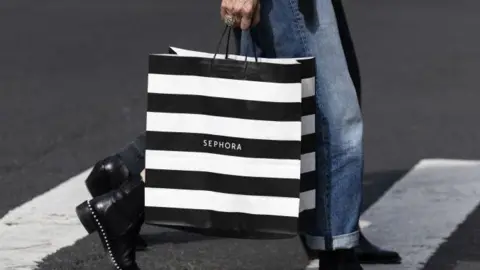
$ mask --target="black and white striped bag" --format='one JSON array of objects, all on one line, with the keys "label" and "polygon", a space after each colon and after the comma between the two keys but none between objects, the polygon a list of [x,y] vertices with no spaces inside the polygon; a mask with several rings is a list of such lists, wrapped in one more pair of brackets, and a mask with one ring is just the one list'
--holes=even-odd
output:
[{"label": "black and white striped bag", "polygon": [[299,229],[298,224],[299,213],[311,209],[312,191],[315,186],[315,127],[314,68],[313,59],[266,59],[258,58],[258,62],[244,61],[245,57],[229,56],[230,60],[220,59],[211,60],[214,55],[172,48],[177,55],[150,55],[148,93],[145,210],[147,223],[168,226],[226,233],[232,236],[265,233],[295,235]]}]

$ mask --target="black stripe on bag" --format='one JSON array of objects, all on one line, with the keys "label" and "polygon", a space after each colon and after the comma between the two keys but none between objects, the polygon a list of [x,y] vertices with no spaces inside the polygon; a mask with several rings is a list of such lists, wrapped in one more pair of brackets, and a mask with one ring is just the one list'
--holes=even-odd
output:
[{"label": "black stripe on bag", "polygon": [[[181,95],[163,94],[149,93],[147,109],[150,112],[176,113],[197,114],[224,117],[246,119],[272,121],[298,121],[301,117],[301,108],[300,103],[283,103],[241,100],[215,97],[211,97],[196,95]],[[311,109],[306,107],[304,109]]]},{"label": "black stripe on bag", "polygon": [[316,143],[316,135],[314,132],[313,134],[303,135],[301,139],[301,154],[305,154],[309,153],[314,152],[316,151],[315,147]]},{"label": "black stripe on bag", "polygon": [[312,97],[307,97],[302,99],[302,116],[312,115],[316,114],[316,103],[315,96],[310,96]]},{"label": "black stripe on bag", "polygon": [[175,151],[198,152],[252,158],[283,159],[300,159],[301,154],[300,149],[301,141],[283,141],[263,140],[239,138],[228,137],[213,135],[189,133],[161,132],[147,131],[147,149],[152,150]]},{"label": "black stripe on bag", "polygon": [[246,62],[227,59],[211,59],[196,57],[182,57],[171,55],[150,55],[149,60],[149,73],[175,75],[186,75],[208,77],[265,82],[290,83],[300,83],[302,78],[302,65],[296,64],[280,64],[248,62],[246,69],[245,66]]},{"label": "black stripe on bag", "polygon": [[300,183],[299,179],[264,178],[256,177],[246,177],[195,171],[185,171],[163,170],[146,169],[146,186],[153,188],[184,189],[185,190],[204,190],[224,193],[250,195],[286,197],[293,198],[298,198],[299,194]]},{"label": "black stripe on bag", "polygon": [[312,171],[310,172],[309,172],[301,174],[300,187],[300,192],[303,192],[311,190],[316,189],[316,179],[317,175],[316,171]]},{"label": "black stripe on bag", "polygon": [[[316,70],[315,58],[310,58],[312,59],[305,59],[297,60],[300,64],[301,62],[301,77],[302,79],[314,77],[316,76],[315,70]],[[168,53],[170,54],[177,55],[176,51],[175,51],[171,48],[169,48]]]},{"label": "black stripe on bag", "polygon": [[307,59],[297,60],[300,64],[301,62],[301,69],[302,79],[314,77],[316,76],[316,66],[315,59],[313,58],[311,59]]},{"label": "black stripe on bag", "polygon": [[298,229],[300,233],[306,233],[312,235],[317,235],[319,230],[322,228],[318,226],[317,225],[317,220],[316,209],[310,209],[308,210],[303,211],[299,214],[298,225]]},{"label": "black stripe on bag", "polygon": [[192,231],[200,233],[203,232],[208,235],[214,235],[228,237],[238,237],[243,238],[256,235],[259,233],[294,236],[298,233],[298,219],[294,217],[289,217],[262,215],[257,215],[241,213],[230,213],[207,210],[178,209],[172,208],[145,207],[145,211],[146,223],[163,226],[184,229],[192,228]]},{"label": "black stripe on bag", "polygon": [[[314,77],[316,76],[315,72],[316,66],[315,62],[315,58],[310,58],[312,59],[307,59],[297,60],[300,64],[301,62],[301,77],[302,79]],[[170,47],[168,51],[169,54],[177,55],[176,51],[175,51]]]}]

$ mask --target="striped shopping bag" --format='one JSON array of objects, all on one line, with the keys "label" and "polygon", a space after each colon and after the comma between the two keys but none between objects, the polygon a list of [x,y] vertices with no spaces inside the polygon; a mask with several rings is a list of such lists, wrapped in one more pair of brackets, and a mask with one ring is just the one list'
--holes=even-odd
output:
[{"label": "striped shopping bag", "polygon": [[148,86],[146,173],[145,210],[147,223],[179,228],[192,228],[198,231],[231,236],[265,234],[296,235],[299,229],[299,213],[308,210],[300,200],[300,191],[308,195],[306,188],[314,188],[315,157],[314,152],[315,121],[314,90],[314,70],[313,59],[286,59],[274,61],[270,59],[246,59],[231,55],[228,60],[218,54],[216,59],[211,55],[171,48],[179,55],[150,55]]},{"label": "striped shopping bag", "polygon": [[[282,64],[292,64],[297,62],[301,64],[302,102],[302,121],[301,158],[300,200],[299,215],[299,233],[314,235],[317,228],[315,216],[316,202],[316,185],[317,181],[315,148],[316,144],[316,127],[315,122],[316,116],[315,93],[315,58],[309,58],[273,59],[262,58],[258,61],[269,63]],[[202,52],[183,49],[174,47],[170,47],[169,52],[176,55],[212,58],[213,54]],[[243,60],[244,56],[234,55],[228,55],[228,59]],[[219,55],[223,59],[226,55]],[[250,62],[255,59],[249,58]]]}]

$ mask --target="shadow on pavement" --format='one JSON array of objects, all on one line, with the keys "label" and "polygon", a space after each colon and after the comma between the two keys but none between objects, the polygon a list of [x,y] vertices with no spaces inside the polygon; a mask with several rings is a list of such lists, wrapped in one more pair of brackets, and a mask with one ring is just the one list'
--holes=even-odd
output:
[{"label": "shadow on pavement", "polygon": [[[149,245],[176,244],[202,241],[209,240],[216,240],[221,239],[220,237],[206,236],[191,231],[184,231],[172,229],[166,229],[162,227],[150,225],[146,225],[142,235]],[[407,169],[403,170],[395,170],[382,172],[368,173],[365,175],[364,182],[364,202],[362,211],[364,211],[379,199],[395,182],[403,177],[408,171]]]}]

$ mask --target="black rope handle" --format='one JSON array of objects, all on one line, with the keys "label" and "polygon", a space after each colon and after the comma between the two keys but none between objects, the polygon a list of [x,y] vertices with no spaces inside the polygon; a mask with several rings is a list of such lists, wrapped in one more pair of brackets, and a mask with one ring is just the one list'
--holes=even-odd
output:
[{"label": "black rope handle", "polygon": [[[216,58],[219,53],[222,42],[225,36],[226,35],[227,35],[227,39],[225,53],[225,59],[228,59],[230,46],[231,33],[233,29],[233,28],[227,25],[226,25],[223,31],[219,41],[216,47],[215,53],[211,62],[210,67],[210,71]],[[249,31],[250,43],[247,48],[247,52],[251,49],[248,47],[252,47],[255,63],[258,63],[258,58],[257,53],[254,42],[252,30],[251,29],[247,31]],[[244,69],[244,73],[245,75],[247,70],[248,64],[248,55],[246,52],[244,62],[245,62]],[[256,13],[258,6],[258,5],[253,9],[253,14],[257,14]],[[253,22],[254,16],[252,16],[251,21],[252,22]]]},{"label": "black rope handle", "polygon": [[[251,30],[249,30],[250,42],[250,43],[252,47],[253,52],[255,60],[255,63],[258,63],[258,59],[256,49],[254,42],[253,35]],[[245,54],[245,61],[244,59],[245,64],[244,69],[244,74],[246,75],[248,64],[248,56],[249,55]],[[249,50],[247,46],[247,51]]]},{"label": "black rope handle", "polygon": [[216,47],[214,57],[213,55],[213,60],[216,59],[216,58],[219,53],[222,42],[226,34],[227,34],[226,50],[225,59],[228,59],[229,50],[229,46],[232,29],[232,28],[227,25],[226,25],[223,31],[219,41]]},{"label": "black rope handle", "polygon": [[[216,47],[215,53],[212,59],[216,59],[218,54],[219,54],[221,45],[226,34],[227,36],[225,59],[228,59],[229,53],[231,34],[233,28],[228,26],[225,26],[220,39]],[[248,30],[250,39],[252,45],[254,45],[254,41],[253,37],[252,30]],[[254,57],[256,62],[258,62],[257,51],[256,53],[255,47],[253,47],[253,51]],[[248,59],[248,55],[246,53],[245,60],[245,61]],[[249,50],[248,48],[247,51]]]}]

